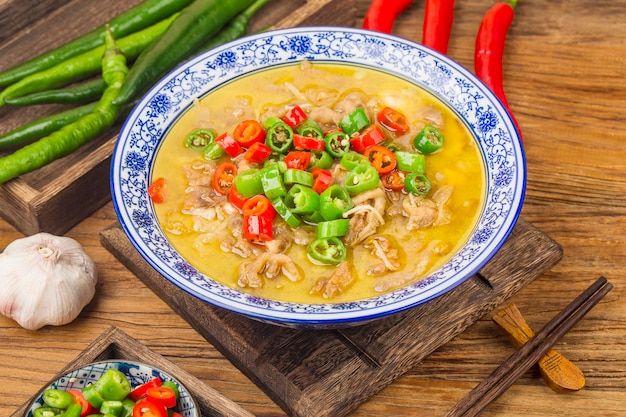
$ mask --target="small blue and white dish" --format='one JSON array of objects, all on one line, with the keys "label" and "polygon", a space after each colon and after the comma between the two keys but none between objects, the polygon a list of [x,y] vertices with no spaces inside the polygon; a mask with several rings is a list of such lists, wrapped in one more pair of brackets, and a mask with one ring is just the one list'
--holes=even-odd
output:
[{"label": "small blue and white dish", "polygon": [[[167,75],[144,96],[125,122],[112,157],[111,178],[112,199],[120,224],[133,246],[152,267],[180,289],[212,305],[264,322],[293,327],[323,329],[359,325],[412,308],[442,295],[464,282],[478,271],[496,254],[515,226],[522,207],[525,192],[526,166],[519,133],[503,105],[488,88],[467,69],[451,59],[417,43],[391,35],[359,29],[328,27],[301,27],[265,32],[243,38],[208,51],[188,61]],[[198,271],[172,247],[158,222],[147,191],[155,156],[168,129],[197,99],[223,84],[250,73],[290,62],[304,61],[354,64],[401,77],[427,90],[449,106],[473,134],[482,154],[486,176],[486,196],[481,216],[465,244],[451,259],[425,278],[397,290],[367,299],[344,303],[304,304],[262,299],[222,284]]]},{"label": "small blue and white dish", "polygon": [[157,377],[164,381],[172,381],[179,387],[179,400],[175,410],[184,417],[200,417],[201,415],[198,407],[188,389],[172,376],[161,370],[145,363],[125,360],[106,360],[93,363],[74,369],[50,384],[42,390],[40,394],[33,402],[27,412],[25,417],[33,417],[34,410],[43,405],[43,394],[45,390],[51,388],[65,391],[71,389],[76,389],[80,390],[89,384],[94,383],[104,374],[106,370],[111,368],[121,371],[128,379],[132,388],[134,388]]}]

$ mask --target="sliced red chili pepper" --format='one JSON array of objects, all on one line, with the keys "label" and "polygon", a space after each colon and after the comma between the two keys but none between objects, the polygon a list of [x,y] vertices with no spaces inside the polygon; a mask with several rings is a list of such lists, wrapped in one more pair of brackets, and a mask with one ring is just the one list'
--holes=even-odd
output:
[{"label": "sliced red chili pepper", "polygon": [[406,116],[399,111],[394,109],[390,107],[385,107],[380,110],[377,116],[378,122],[386,129],[391,132],[401,135],[407,132],[409,128]]},{"label": "sliced red chili pepper", "polygon": [[369,147],[364,151],[364,155],[372,166],[377,170],[379,174],[385,174],[391,171],[395,168],[397,163],[396,158],[393,152],[387,148],[383,146],[378,145],[374,145]]},{"label": "sliced red chili pepper", "polygon": [[248,119],[240,122],[234,129],[233,134],[234,139],[242,146],[246,148],[250,147],[252,144],[256,143],[265,142],[266,132],[262,125],[259,121],[252,119]]},{"label": "sliced red chili pepper", "polygon": [[161,386],[162,381],[159,377],[155,377],[150,380],[138,386],[132,390],[129,394],[130,399],[134,401],[138,400],[142,397],[146,395],[146,392],[149,388]]},{"label": "sliced red chili pepper", "polygon": [[235,185],[233,184],[230,189],[228,195],[228,200],[230,203],[241,211],[243,210],[243,205],[247,199],[247,198],[241,195],[238,191]]},{"label": "sliced red chili pepper", "polygon": [[167,408],[171,408],[175,406],[177,401],[176,394],[172,389],[168,387],[161,386],[159,387],[152,387],[147,390],[146,395],[147,399],[154,403],[159,404]]},{"label": "sliced red chili pepper", "polygon": [[350,143],[353,149],[358,152],[362,153],[369,147],[377,144],[385,140],[386,137],[380,126],[377,124],[372,124],[363,130],[363,132],[356,137],[351,139]]},{"label": "sliced red chili pepper", "polygon": [[154,203],[161,203],[165,202],[166,198],[165,190],[166,186],[166,182],[163,177],[159,177],[150,184],[148,188],[148,192],[149,196]]},{"label": "sliced red chili pepper", "polygon": [[435,50],[443,54],[447,54],[449,40],[453,22],[454,10],[454,0],[427,0],[425,7],[425,12],[423,26],[423,33],[422,44]]},{"label": "sliced red chili pepper", "polygon": [[287,167],[288,168],[292,168],[305,170],[308,168],[311,158],[310,152],[302,151],[290,151],[285,157],[284,161]]},{"label": "sliced red chili pepper", "polygon": [[412,0],[395,0],[391,1],[383,0],[373,0],[368,9],[363,24],[363,28],[387,33],[391,33],[395,19],[398,15],[412,3]]},{"label": "sliced red chili pepper", "polygon": [[313,190],[320,194],[327,189],[330,185],[332,181],[332,173],[327,170],[319,168],[315,168],[310,171],[313,175],[314,181],[312,186]]},{"label": "sliced red chili pepper", "polygon": [[227,133],[223,133],[223,134],[219,136],[215,139],[215,143],[216,143],[232,158],[233,158],[242,153],[243,153],[243,149],[235,139],[231,135]]},{"label": "sliced red chili pepper", "polygon": [[272,152],[271,148],[265,144],[256,142],[251,145],[248,149],[244,155],[244,159],[248,161],[258,163],[262,163],[268,159]]},{"label": "sliced red chili pepper", "polygon": [[403,171],[398,170],[394,170],[390,172],[381,176],[381,182],[384,188],[397,191],[404,189],[404,183],[406,175]]},{"label": "sliced red chili pepper", "polygon": [[294,128],[307,119],[307,116],[303,109],[300,106],[296,105],[288,111],[286,115],[282,119],[283,122],[287,124],[292,128]]},{"label": "sliced red chili pepper", "polygon": [[80,390],[76,389],[67,389],[67,392],[73,395],[76,403],[81,405],[82,410],[79,417],[85,417],[92,414],[95,414],[99,411],[89,403]]},{"label": "sliced red chili pepper", "polygon": [[212,181],[212,185],[215,191],[219,194],[224,195],[228,194],[234,182],[234,180],[237,175],[238,171],[236,165],[232,162],[226,161],[217,166]]},{"label": "sliced red chili pepper", "polygon": [[138,401],[133,408],[133,417],[167,417],[167,411],[165,407],[161,405],[155,403],[146,399],[141,399],[143,400]]},{"label": "sliced red chili pepper", "polygon": [[500,100],[508,112],[517,128],[521,139],[521,129],[510,108],[503,87],[503,59],[506,36],[514,17],[514,7],[517,0],[510,0],[510,2],[499,2],[495,4],[487,11],[482,20],[479,27],[475,45],[474,58],[475,73],[494,93]]},{"label": "sliced red chili pepper", "polygon": [[243,236],[246,240],[255,241],[268,241],[273,239],[272,221],[270,221],[267,217],[256,215],[243,215]]},{"label": "sliced red chili pepper", "polygon": [[262,216],[267,218],[270,222],[274,220],[276,216],[276,211],[271,202],[265,195],[260,194],[249,199],[243,204],[242,211],[244,216]]},{"label": "sliced red chili pepper", "polygon": [[325,149],[326,145],[325,141],[311,137],[304,136],[299,134],[293,134],[293,144],[296,149],[313,150],[317,151],[321,151]]}]

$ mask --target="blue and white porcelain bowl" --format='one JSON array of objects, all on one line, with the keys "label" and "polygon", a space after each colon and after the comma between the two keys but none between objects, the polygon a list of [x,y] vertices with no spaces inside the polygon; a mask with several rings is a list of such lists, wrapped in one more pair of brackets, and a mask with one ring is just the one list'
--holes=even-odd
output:
[{"label": "blue and white porcelain bowl", "polygon": [[185,417],[200,417],[200,413],[199,409],[187,388],[172,376],[161,370],[145,363],[125,360],[106,360],[104,361],[94,362],[71,371],[61,377],[43,389],[38,397],[35,399],[27,412],[25,417],[33,417],[34,410],[43,405],[43,392],[47,389],[57,389],[65,391],[71,389],[76,389],[80,390],[89,384],[94,383],[104,374],[107,369],[115,369],[121,371],[128,379],[132,388],[134,388],[157,377],[164,381],[172,381],[179,387],[179,400],[175,410]]},{"label": "blue and white porcelain bowl", "polygon": [[[132,112],[123,126],[113,155],[111,177],[112,199],[120,222],[130,241],[148,263],[167,279],[181,289],[215,306],[262,321],[294,327],[323,328],[342,327],[361,324],[412,308],[442,295],[465,281],[489,261],[502,245],[514,227],[521,209],[525,191],[526,167],[520,137],[508,113],[491,91],[468,70],[449,58],[421,45],[395,36],[358,29],[327,27],[308,28],[304,27],[265,32],[235,41],[209,51],[185,63],[170,73],[150,90]],[[152,165],[165,134],[171,126],[197,99],[220,85],[252,72],[302,60],[356,64],[399,76],[427,90],[448,105],[469,128],[481,149],[486,175],[486,197],[480,218],[464,246],[446,263],[424,279],[395,291],[364,300],[346,303],[308,304],[291,303],[259,298],[226,286],[204,275],[186,261],[172,246],[159,226],[147,190],[151,177]]]}]

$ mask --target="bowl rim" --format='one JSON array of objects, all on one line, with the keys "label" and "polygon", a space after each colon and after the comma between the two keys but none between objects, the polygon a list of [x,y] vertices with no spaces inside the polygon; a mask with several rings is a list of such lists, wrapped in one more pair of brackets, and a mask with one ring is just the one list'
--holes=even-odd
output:
[{"label": "bowl rim", "polygon": [[[415,307],[448,292],[468,279],[484,266],[498,251],[514,228],[521,211],[526,190],[526,161],[519,133],[512,119],[500,101],[481,80],[460,64],[448,57],[415,42],[392,35],[360,29],[329,26],[278,29],[247,36],[207,51],[185,62],[166,75],[145,94],[128,116],[121,129],[112,157],[110,183],[114,208],[123,230],[133,246],[150,266],[172,283],[186,292],[212,305],[269,323],[300,327],[319,327],[361,324]],[[495,234],[487,237],[489,244],[483,247],[480,260],[462,269],[463,273],[444,279],[437,279],[436,274],[432,274],[407,286],[383,295],[365,299],[369,304],[375,299],[382,301],[373,307],[361,307],[359,302],[311,304],[290,303],[271,300],[249,295],[221,284],[220,294],[208,293],[198,286],[198,280],[212,279],[201,274],[192,276],[188,279],[172,276],[172,268],[161,263],[151,252],[150,245],[145,244],[131,221],[119,192],[120,182],[116,168],[124,159],[122,154],[129,135],[153,100],[188,70],[227,53],[235,53],[237,47],[280,37],[321,36],[329,34],[346,36],[345,45],[357,38],[380,44],[392,50],[403,48],[408,49],[420,58],[457,76],[471,91],[480,96],[475,99],[481,103],[486,103],[502,136],[495,140],[500,140],[505,152],[511,153],[515,164],[510,180],[517,184],[501,227],[497,228]],[[482,156],[486,163],[484,138],[479,138],[474,127],[439,91],[432,91],[438,86],[422,85],[418,80],[409,81],[421,86],[447,104],[468,127],[478,143]],[[406,288],[423,287],[419,297],[404,294]],[[395,69],[375,67],[384,72],[399,75]],[[178,109],[174,119],[185,112],[189,104]],[[488,199],[492,182],[491,178],[486,178]],[[144,201],[142,209],[151,210],[150,205]],[[231,80],[242,74],[236,74],[224,79]],[[334,64],[342,61],[328,59]],[[211,90],[204,90],[201,95],[205,95]],[[442,271],[445,265],[435,272]],[[329,310],[328,305],[336,306]]]}]

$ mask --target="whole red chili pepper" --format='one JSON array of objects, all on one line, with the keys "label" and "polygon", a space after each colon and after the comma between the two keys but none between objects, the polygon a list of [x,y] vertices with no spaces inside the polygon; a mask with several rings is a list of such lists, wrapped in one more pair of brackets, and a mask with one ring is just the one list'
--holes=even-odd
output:
[{"label": "whole red chili pepper", "polygon": [[517,122],[510,108],[504,92],[503,83],[503,60],[505,41],[508,30],[514,18],[514,10],[517,0],[510,0],[507,2],[498,2],[491,7],[484,16],[479,28],[476,40],[474,59],[475,73],[494,93],[500,100],[509,113],[516,126],[521,138],[521,131]]},{"label": "whole red chili pepper", "polygon": [[398,15],[412,3],[412,0],[373,0],[369,7],[363,22],[363,28],[386,33],[391,33],[395,19]]},{"label": "whole red chili pepper", "polygon": [[454,0],[428,0],[425,6],[425,10],[423,26],[423,33],[422,44],[435,50],[443,54],[447,54],[449,40],[453,22],[454,12]]}]

